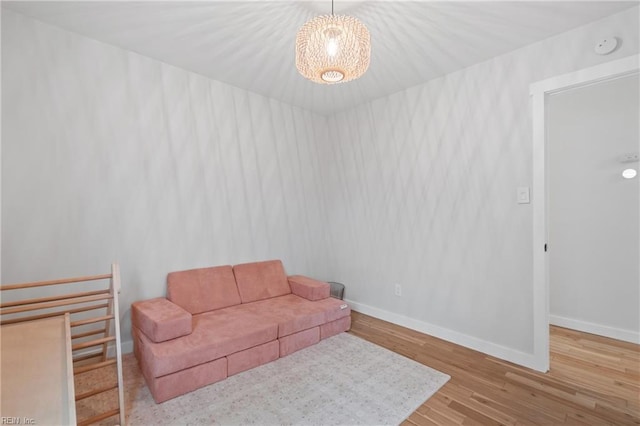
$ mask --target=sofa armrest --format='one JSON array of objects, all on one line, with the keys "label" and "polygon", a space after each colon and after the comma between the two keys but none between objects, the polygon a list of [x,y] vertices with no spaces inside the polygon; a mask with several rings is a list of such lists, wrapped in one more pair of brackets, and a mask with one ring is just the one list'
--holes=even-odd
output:
[{"label": "sofa armrest", "polygon": [[320,281],[307,277],[299,275],[289,276],[288,279],[292,293],[299,296],[312,301],[316,300],[327,299],[330,295],[330,286],[328,283]]},{"label": "sofa armrest", "polygon": [[192,331],[192,315],[181,307],[164,298],[157,298],[133,303],[131,307],[132,324],[140,330],[152,341],[158,343],[190,334]]}]

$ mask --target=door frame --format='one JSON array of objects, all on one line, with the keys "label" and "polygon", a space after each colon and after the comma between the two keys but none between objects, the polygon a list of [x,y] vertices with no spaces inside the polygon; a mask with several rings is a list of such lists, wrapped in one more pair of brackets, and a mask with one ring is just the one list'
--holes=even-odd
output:
[{"label": "door frame", "polygon": [[547,142],[547,101],[549,96],[563,91],[639,73],[639,54],[627,57],[536,82],[530,85],[530,94],[532,99],[533,161],[532,201],[533,202],[533,307],[534,369],[544,372],[549,371],[549,282],[548,257],[545,249],[548,239],[548,210],[547,152],[546,148]]}]

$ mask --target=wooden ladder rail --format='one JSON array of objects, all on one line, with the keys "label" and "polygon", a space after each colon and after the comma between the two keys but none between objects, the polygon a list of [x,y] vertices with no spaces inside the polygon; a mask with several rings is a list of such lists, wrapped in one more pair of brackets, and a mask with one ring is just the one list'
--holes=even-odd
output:
[{"label": "wooden ladder rail", "polygon": [[[120,337],[120,328],[118,294],[120,293],[121,287],[119,265],[117,264],[112,264],[112,276],[110,284],[110,290],[113,295],[112,304],[112,310],[111,315],[113,316],[114,328],[114,333],[116,337],[116,349],[117,371],[118,394],[119,406],[119,414],[121,426],[125,426],[124,403],[124,394],[123,389],[124,387],[122,361],[122,351]],[[107,324],[111,324],[109,319]],[[107,325],[107,330],[110,330]]]},{"label": "wooden ladder rail", "polygon": [[[72,352],[98,346],[101,351],[82,354],[74,358],[72,362],[85,361],[100,356],[99,361],[74,367],[72,374],[76,375],[109,365],[116,364],[116,384],[75,395],[76,401],[118,388],[118,408],[104,412],[77,423],[82,425],[95,423],[112,416],[118,415],[121,426],[125,424],[122,358],[122,350],[121,346],[118,295],[121,289],[119,264],[112,264],[110,274],[95,275],[0,286],[0,292],[5,291],[27,289],[38,287],[78,283],[109,279],[109,288],[105,290],[88,291],[5,302],[0,304],[0,325],[12,324],[68,314],[69,315],[98,310],[106,309],[106,314],[68,322],[68,337],[70,341],[96,335],[103,334],[104,337],[72,345]],[[71,328],[104,322],[104,328],[82,332],[70,335]],[[109,346],[115,342],[115,357],[108,358]],[[46,313],[35,314],[41,310],[46,310]],[[77,308],[72,305],[83,305]]]}]

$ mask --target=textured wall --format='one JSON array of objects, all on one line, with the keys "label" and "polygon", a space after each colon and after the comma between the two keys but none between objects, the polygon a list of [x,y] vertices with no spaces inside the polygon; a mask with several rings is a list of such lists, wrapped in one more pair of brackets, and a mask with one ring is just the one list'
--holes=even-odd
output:
[{"label": "textured wall", "polygon": [[[347,283],[347,298],[360,304],[358,308],[502,355],[503,347],[526,353],[533,352],[532,275],[532,204],[517,205],[516,187],[532,185],[532,139],[529,85],[533,82],[638,52],[638,7],[616,15],[370,103],[330,118],[329,143],[324,152],[336,167],[326,188],[331,197],[331,245],[330,262],[335,280]],[[622,39],[621,48],[606,58],[592,53],[598,37],[614,34]],[[402,285],[402,297],[394,296],[394,283]]]},{"label": "textured wall", "polygon": [[[532,349],[532,300],[531,205],[516,205],[516,187],[531,185],[531,116],[528,85],[534,81],[638,52],[638,8],[631,10],[326,119],[195,75],[150,59],[56,29],[3,10],[2,21],[3,88],[2,169],[2,282],[8,282],[103,271],[112,259],[122,262],[125,306],[134,300],[163,294],[166,271],[272,257],[282,257],[289,271],[346,283],[346,296],[366,309],[407,319],[414,325],[431,325],[491,346],[530,353]],[[598,37],[612,33],[624,39],[620,50],[605,58],[591,53]],[[394,283],[402,284],[403,297],[393,296]]]},{"label": "textured wall", "polygon": [[289,272],[321,276],[324,270],[323,247],[326,207],[320,195],[322,167],[315,149],[326,139],[326,119],[286,105],[114,47],[69,33],[5,10],[2,14],[2,279],[4,283],[108,272],[110,262],[119,261],[122,269],[125,340],[129,340],[128,305],[134,300],[164,295],[166,272],[175,270],[280,257]]}]

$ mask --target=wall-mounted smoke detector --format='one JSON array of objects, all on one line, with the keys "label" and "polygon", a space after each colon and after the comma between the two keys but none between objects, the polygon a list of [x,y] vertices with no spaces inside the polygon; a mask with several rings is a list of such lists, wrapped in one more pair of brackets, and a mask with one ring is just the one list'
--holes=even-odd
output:
[{"label": "wall-mounted smoke detector", "polygon": [[594,49],[595,53],[602,55],[606,55],[611,53],[615,50],[618,45],[618,40],[615,36],[610,36],[602,39],[597,43]]}]

